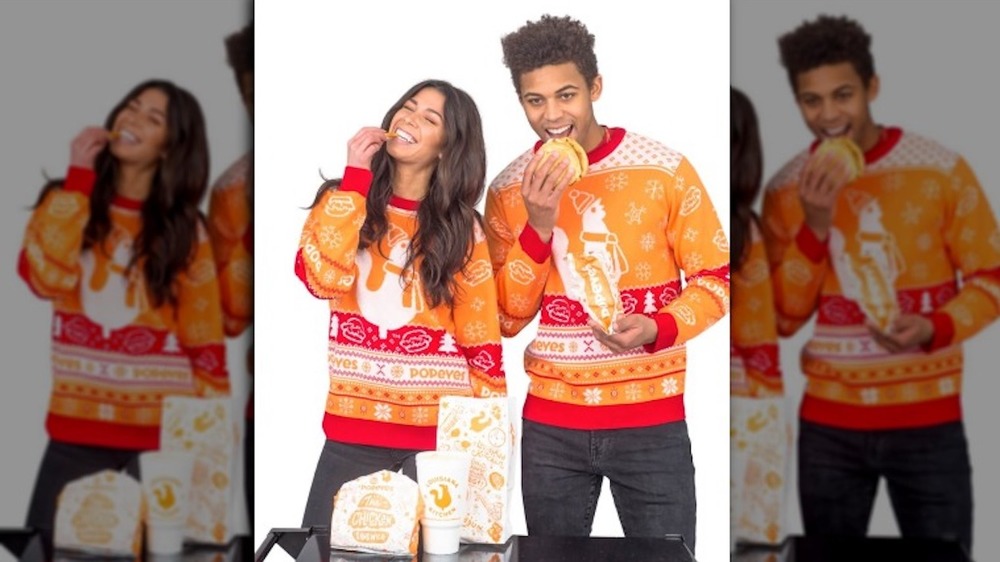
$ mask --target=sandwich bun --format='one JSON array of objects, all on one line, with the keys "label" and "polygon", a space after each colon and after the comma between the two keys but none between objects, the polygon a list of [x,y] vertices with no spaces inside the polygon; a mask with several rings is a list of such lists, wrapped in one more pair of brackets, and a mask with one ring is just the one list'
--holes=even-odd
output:
[{"label": "sandwich bun", "polygon": [[864,169],[864,157],[863,153],[858,145],[850,139],[846,137],[835,137],[826,139],[820,143],[815,152],[815,156],[819,157],[825,154],[830,154],[846,163],[850,174],[848,181],[853,181],[859,177]]},{"label": "sandwich bun", "polygon": [[588,171],[588,158],[586,152],[580,144],[572,138],[565,137],[551,139],[547,141],[539,148],[539,152],[543,153],[543,161],[553,154],[560,157],[565,157],[569,159],[570,165],[569,171],[571,175],[570,184],[577,182]]}]

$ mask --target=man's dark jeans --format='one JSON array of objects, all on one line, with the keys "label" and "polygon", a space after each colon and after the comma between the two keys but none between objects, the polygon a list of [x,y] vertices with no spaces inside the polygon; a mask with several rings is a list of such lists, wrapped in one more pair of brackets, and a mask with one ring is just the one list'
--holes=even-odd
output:
[{"label": "man's dark jeans", "polygon": [[846,536],[866,536],[880,477],[885,477],[889,496],[902,537],[950,539],[959,541],[970,553],[972,540],[972,505],[971,470],[966,439],[962,421],[923,428],[870,431],[845,430],[800,420],[798,447],[798,486],[805,533]]},{"label": "man's dark jeans", "polygon": [[528,535],[589,536],[603,480],[607,476],[622,528],[627,536],[665,537],[669,534],[682,535],[689,548],[694,552],[696,511],[694,471],[686,422],[682,421],[650,427],[592,431],[557,428],[524,420],[522,442],[522,490]]}]

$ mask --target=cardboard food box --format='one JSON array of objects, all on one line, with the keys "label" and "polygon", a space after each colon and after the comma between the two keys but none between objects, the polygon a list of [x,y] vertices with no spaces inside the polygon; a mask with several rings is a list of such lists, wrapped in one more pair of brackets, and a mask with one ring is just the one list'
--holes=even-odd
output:
[{"label": "cardboard food box", "polygon": [[54,545],[56,549],[77,551],[103,556],[139,556],[142,551],[142,532],[146,509],[141,486],[138,481],[125,473],[105,470],[67,483],[58,497],[54,533]]},{"label": "cardboard food box", "polygon": [[419,539],[419,522],[423,514],[424,507],[417,483],[401,473],[383,470],[356,479],[344,484],[334,498],[334,509],[331,521],[330,542],[331,547],[346,550],[394,555],[417,555]]}]

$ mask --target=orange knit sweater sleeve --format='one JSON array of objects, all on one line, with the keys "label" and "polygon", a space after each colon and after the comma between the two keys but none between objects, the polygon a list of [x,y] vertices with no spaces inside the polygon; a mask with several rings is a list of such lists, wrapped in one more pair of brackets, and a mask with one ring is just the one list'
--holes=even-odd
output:
[{"label": "orange knit sweater sleeve", "polygon": [[208,216],[208,226],[212,243],[212,250],[216,265],[224,315],[224,325],[226,336],[237,336],[249,325],[252,315],[252,265],[250,252],[246,242],[250,225],[250,212],[244,178],[236,183],[215,185],[211,192]]},{"label": "orange knit sweater sleeve", "polygon": [[685,157],[676,170],[674,187],[665,191],[673,200],[669,204],[666,228],[666,236],[673,250],[675,263],[684,271],[686,284],[679,296],[660,309],[655,317],[659,330],[656,342],[646,347],[648,351],[685,343],[702,332],[729,312],[730,299],[729,244],[714,207],[693,166]]},{"label": "orange knit sweater sleeve", "polygon": [[[497,290],[502,334],[507,337],[513,337],[532,321],[539,308],[551,266],[551,245],[542,242],[535,231],[526,221],[526,215],[519,189],[509,188],[502,191],[487,190],[485,210],[485,230],[488,241]],[[507,205],[501,200],[506,197],[516,197],[518,201]],[[531,315],[519,314],[518,310],[531,310]],[[511,225],[522,225],[517,231],[511,229]],[[513,217],[507,215],[513,211],[519,216]],[[513,303],[516,298],[519,304]]]},{"label": "orange knit sweater sleeve", "polygon": [[225,361],[223,320],[218,279],[208,233],[203,226],[199,224],[197,245],[194,258],[183,273],[177,277],[177,328],[178,342],[190,359],[194,378],[196,395],[206,397],[227,396],[230,392],[230,383]]},{"label": "orange knit sweater sleeve", "polygon": [[311,293],[318,298],[336,301],[343,295],[352,291],[357,279],[357,268],[355,257],[360,235],[360,229],[367,216],[365,199],[373,177],[369,170],[347,167],[339,190],[328,190],[311,211],[304,225],[295,262],[295,272]]},{"label": "orange knit sweater sleeve", "polygon": [[963,283],[957,295],[941,308],[930,315],[935,327],[935,335],[930,347],[935,348],[963,342],[980,331],[1000,315],[1000,231],[995,217],[975,175],[964,159],[959,159],[951,173],[951,190],[945,190],[946,222],[943,228],[949,258],[955,269],[960,272]]},{"label": "orange knit sweater sleeve", "polygon": [[503,371],[500,327],[498,319],[497,291],[494,282],[488,246],[482,229],[476,224],[472,259],[458,275],[459,289],[456,294],[453,310],[456,342],[467,359],[474,396],[481,397],[506,396],[506,382]]},{"label": "orange knit sweater sleeve", "polygon": [[19,274],[36,294],[44,299],[73,293],[80,279],[79,259],[83,243],[83,233],[90,216],[89,198],[96,176],[92,170],[82,168],[70,167],[64,185],[49,192],[39,206],[34,210],[26,228],[18,266]]},{"label": "orange knit sweater sleeve", "polygon": [[804,222],[804,216],[795,186],[773,186],[766,191],[762,211],[763,232],[771,271],[779,333],[784,336],[792,335],[807,322],[815,310],[822,285],[829,266],[828,251],[825,243],[820,241]]}]

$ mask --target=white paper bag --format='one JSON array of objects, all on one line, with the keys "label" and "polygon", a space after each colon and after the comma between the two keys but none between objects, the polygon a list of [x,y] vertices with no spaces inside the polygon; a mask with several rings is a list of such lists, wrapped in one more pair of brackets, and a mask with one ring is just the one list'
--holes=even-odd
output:
[{"label": "white paper bag", "polygon": [[437,434],[437,449],[441,451],[466,451],[473,455],[469,476],[469,496],[462,531],[462,540],[466,542],[498,544],[506,542],[512,532],[509,520],[510,498],[512,487],[514,442],[506,397],[482,398],[446,396],[441,399]]},{"label": "white paper bag", "polygon": [[731,410],[731,534],[733,542],[747,541],[761,543],[779,544],[787,533],[784,520],[785,487],[790,441],[790,432],[784,411],[783,397],[757,398],[734,396],[730,398]]},{"label": "white paper bag", "polygon": [[229,397],[207,398],[168,396],[164,398],[160,440],[160,450],[192,452],[196,455],[191,484],[191,495],[185,537],[192,542],[226,545],[234,535],[235,499],[234,476],[237,469],[237,447],[239,436]]}]

